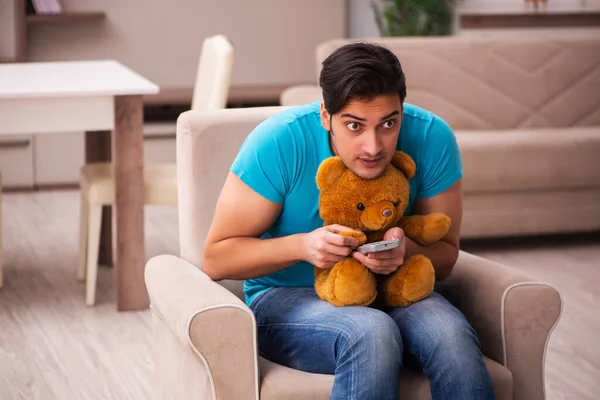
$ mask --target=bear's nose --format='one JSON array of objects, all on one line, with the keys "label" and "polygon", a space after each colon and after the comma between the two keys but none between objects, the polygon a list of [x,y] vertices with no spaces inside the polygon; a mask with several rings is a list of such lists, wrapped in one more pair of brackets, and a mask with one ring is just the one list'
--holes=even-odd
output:
[{"label": "bear's nose", "polygon": [[383,215],[386,217],[390,217],[392,214],[392,210],[388,208],[387,208],[383,210]]}]

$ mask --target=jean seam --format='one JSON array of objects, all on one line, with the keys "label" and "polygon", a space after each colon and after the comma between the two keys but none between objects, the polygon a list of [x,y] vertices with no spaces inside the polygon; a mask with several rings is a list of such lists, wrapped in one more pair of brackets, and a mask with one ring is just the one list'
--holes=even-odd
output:
[{"label": "jean seam", "polygon": [[346,340],[348,340],[350,336],[348,332],[347,332],[341,328],[333,326],[320,324],[293,323],[292,323],[278,322],[280,323],[260,324],[256,325],[259,327],[280,326],[299,326],[314,327],[318,327],[325,328],[331,330],[335,330],[341,332],[346,336]]}]

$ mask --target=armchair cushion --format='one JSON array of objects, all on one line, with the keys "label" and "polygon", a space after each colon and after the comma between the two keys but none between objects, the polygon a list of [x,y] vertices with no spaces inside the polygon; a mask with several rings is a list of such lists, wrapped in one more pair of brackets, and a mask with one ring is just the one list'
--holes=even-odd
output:
[{"label": "armchair cushion", "polygon": [[[333,375],[312,374],[292,369],[271,362],[259,357],[261,380],[260,391],[262,400],[294,400],[298,399],[321,400],[329,399],[334,379]],[[431,400],[431,394],[429,382],[426,376],[412,369],[405,369],[401,372],[400,381],[400,388],[403,400]],[[512,377],[509,370],[489,358],[484,357],[485,363],[492,377],[496,393],[496,400],[512,400]]]}]

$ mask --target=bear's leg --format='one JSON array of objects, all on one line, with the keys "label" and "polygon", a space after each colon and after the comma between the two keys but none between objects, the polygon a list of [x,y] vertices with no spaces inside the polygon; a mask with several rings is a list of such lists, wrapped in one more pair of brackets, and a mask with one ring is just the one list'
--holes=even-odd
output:
[{"label": "bear's leg", "polygon": [[423,299],[430,295],[433,291],[435,282],[435,272],[431,261],[423,255],[416,255],[407,260],[397,271],[385,279],[382,285],[382,293],[387,304],[395,307],[406,306]]},{"label": "bear's leg", "polygon": [[323,269],[315,267],[314,269],[315,277],[315,281],[314,285],[316,293],[322,300],[330,302],[331,295],[327,285],[328,278],[330,273],[333,269]]},{"label": "bear's leg", "polygon": [[375,277],[373,273],[354,258],[347,258],[337,263],[331,270],[326,270],[316,271],[315,288],[317,293],[320,298],[336,306],[368,306],[374,301],[377,295],[377,285]]}]

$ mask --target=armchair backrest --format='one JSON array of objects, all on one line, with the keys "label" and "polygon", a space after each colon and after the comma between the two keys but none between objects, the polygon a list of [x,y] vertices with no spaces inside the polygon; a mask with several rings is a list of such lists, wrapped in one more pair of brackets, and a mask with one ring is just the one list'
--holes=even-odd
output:
[{"label": "armchair backrest", "polygon": [[[284,109],[283,107],[259,107],[253,108],[228,109],[205,111],[188,111],[181,114],[177,122],[177,173],[180,257],[201,268],[202,255],[206,235],[211,224],[216,203],[232,163],[235,158],[242,143],[249,133],[261,122]],[[221,281],[220,283],[243,300],[242,281]]]},{"label": "armchair backrest", "polygon": [[[407,102],[421,106],[441,116],[455,129],[508,129],[530,127],[600,126],[600,104],[597,99],[600,86],[600,35],[594,33],[580,35],[501,37],[459,37],[381,38],[368,40],[384,45],[398,56],[407,80]],[[357,39],[338,39],[322,43],[316,50],[317,77],[321,70],[323,60],[336,49]]]}]

